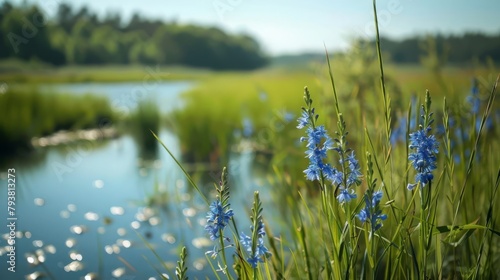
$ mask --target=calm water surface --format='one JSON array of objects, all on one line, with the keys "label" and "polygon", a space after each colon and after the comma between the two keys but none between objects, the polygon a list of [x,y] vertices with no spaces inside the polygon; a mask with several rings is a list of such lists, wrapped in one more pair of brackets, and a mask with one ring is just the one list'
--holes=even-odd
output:
[{"label": "calm water surface", "polygon": [[[88,142],[45,148],[37,151],[35,157],[14,159],[0,170],[1,187],[0,220],[7,224],[7,168],[15,168],[16,172],[16,262],[16,273],[8,272],[6,240],[9,230],[5,225],[0,231],[3,236],[0,240],[0,279],[26,279],[27,275],[39,272],[47,277],[42,279],[83,279],[91,273],[99,275],[104,279],[160,279],[156,270],[168,273],[171,280],[175,277],[173,273],[179,250],[184,244],[188,246],[190,276],[202,279],[211,270],[203,253],[212,248],[213,244],[203,229],[207,206],[197,193],[188,186],[180,170],[166,152],[159,148],[157,157],[144,159],[131,136],[125,135],[117,139],[95,142]],[[132,109],[141,98],[151,98],[159,103],[163,114],[181,105],[178,95],[193,85],[187,82],[156,84],[155,88],[142,96],[135,95],[133,88],[142,88],[140,83],[58,85],[56,90],[78,94],[91,92],[107,96],[115,105]],[[264,183],[254,173],[254,156],[250,151],[232,155],[228,164],[231,175],[230,182],[238,182],[233,186],[231,202],[244,230],[248,225],[247,213],[251,207],[251,198],[254,189],[265,193]],[[171,132],[163,130],[159,136],[175,155],[179,156],[179,143]],[[217,170],[203,172],[205,179],[201,186],[209,196],[218,175]],[[166,264],[166,270],[145,243],[151,245]],[[263,195],[264,204],[267,198]]]}]

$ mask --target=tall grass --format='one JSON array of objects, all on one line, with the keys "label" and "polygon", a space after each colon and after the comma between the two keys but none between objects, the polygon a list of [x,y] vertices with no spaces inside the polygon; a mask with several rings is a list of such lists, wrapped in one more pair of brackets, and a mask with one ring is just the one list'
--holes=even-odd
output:
[{"label": "tall grass", "polygon": [[126,123],[129,125],[128,130],[133,133],[141,155],[146,157],[150,157],[155,155],[157,151],[157,140],[149,136],[151,132],[158,133],[160,127],[161,117],[158,106],[154,101],[147,100],[140,102],[134,112],[127,118]]},{"label": "tall grass", "polygon": [[60,130],[70,130],[91,128],[98,127],[104,123],[109,123],[115,121],[115,115],[110,104],[106,98],[89,95],[77,96],[69,94],[55,94],[43,93],[34,88],[29,88],[8,90],[4,93],[0,94],[0,111],[2,115],[0,119],[0,153],[4,154],[17,152],[23,149],[29,149],[31,145],[31,138],[44,136]]},{"label": "tall grass", "polygon": [[[212,263],[214,277],[221,279],[370,279],[491,279],[500,274],[498,266],[500,245],[498,190],[500,179],[500,158],[496,152],[500,147],[497,138],[500,130],[493,124],[500,119],[499,107],[495,100],[497,82],[482,77],[482,83],[474,85],[471,98],[453,96],[452,103],[422,88],[407,105],[387,87],[381,49],[377,38],[380,91],[371,104],[365,105],[369,110],[349,110],[356,105],[346,104],[339,89],[344,80],[338,79],[327,56],[327,72],[316,90],[305,89],[303,111],[294,110],[299,122],[298,127],[307,129],[304,136],[300,131],[275,133],[273,141],[290,144],[272,149],[272,203],[265,205],[255,195],[252,216],[252,237],[240,235],[235,222],[245,213],[234,213],[230,206],[230,196],[223,177],[216,188],[218,196],[210,206],[207,230],[216,247],[207,253],[217,260]],[[195,131],[208,138],[217,136],[209,133],[222,133],[234,130],[241,119],[238,97],[222,95],[220,107],[206,109],[204,125],[214,125],[209,129]],[[270,229],[255,221],[270,207],[281,207],[282,220],[287,220],[280,236],[274,236]],[[194,109],[188,106],[185,113],[177,114],[195,118]],[[208,100],[199,104],[198,111],[211,106]],[[211,114],[223,114],[212,124]],[[263,100],[263,108],[271,107],[272,101]],[[402,137],[391,137],[394,131],[402,132]],[[188,146],[190,134],[182,137]],[[376,4],[374,0],[373,7],[377,26]],[[298,94],[288,98],[301,100]],[[305,145],[297,145],[300,136]],[[207,154],[214,147],[206,146]],[[274,220],[266,220],[266,224],[273,224]],[[226,257],[232,253],[233,261]],[[286,104],[294,103],[285,99]]]},{"label": "tall grass", "polygon": [[174,131],[178,137],[185,160],[220,164],[227,161],[231,149],[238,140],[245,138],[259,145],[261,151],[268,152],[274,147],[277,139],[275,132],[283,130],[283,126],[291,121],[289,114],[300,105],[300,101],[289,97],[298,87],[302,87],[304,83],[309,83],[314,80],[314,76],[309,72],[303,71],[291,74],[286,72],[266,71],[243,75],[236,73],[224,73],[202,82],[194,89],[186,93],[181,97],[186,105],[171,114],[175,124]]}]

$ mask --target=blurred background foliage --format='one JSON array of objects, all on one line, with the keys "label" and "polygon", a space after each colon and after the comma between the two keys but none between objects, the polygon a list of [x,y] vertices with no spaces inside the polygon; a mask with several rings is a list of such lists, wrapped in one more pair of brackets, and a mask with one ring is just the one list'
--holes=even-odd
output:
[{"label": "blurred background foliage", "polygon": [[[230,152],[242,141],[264,154],[283,154],[276,159],[285,164],[297,143],[287,143],[281,136],[299,138],[293,124],[301,104],[301,89],[306,85],[318,96],[317,105],[324,113],[329,129],[335,129],[332,95],[323,54],[313,53],[268,57],[254,38],[243,34],[230,34],[218,28],[183,24],[146,18],[135,13],[127,23],[116,13],[108,13],[102,18],[85,6],[76,9],[67,3],[60,3],[53,18],[47,19],[39,7],[26,3],[16,6],[6,1],[0,7],[0,80],[31,85],[27,87],[10,86],[8,95],[0,96],[0,105],[6,113],[0,124],[4,151],[12,151],[14,146],[27,148],[31,138],[48,135],[57,131],[97,127],[103,120],[114,125],[120,123],[107,98],[74,96],[70,94],[42,94],[35,84],[53,82],[128,81],[144,79],[144,69],[138,67],[145,64],[163,65],[167,68],[154,79],[195,80],[197,85],[181,95],[182,106],[170,113],[166,120],[161,118],[157,104],[146,100],[124,120],[124,127],[133,131],[144,147],[152,147],[149,129],[157,130],[165,124],[177,135],[185,161],[194,162],[205,161],[219,164],[227,160]],[[430,89],[439,107],[445,95],[449,103],[465,107],[464,99],[472,77],[478,77],[481,87],[489,85],[496,70],[494,63],[500,61],[500,35],[466,33],[461,35],[421,35],[399,40],[382,38],[381,43],[386,69],[386,87],[391,96],[393,127],[404,117],[411,98],[426,89]],[[333,68],[343,109],[351,113],[349,124],[361,129],[369,119],[381,124],[379,111],[380,101],[379,90],[380,82],[374,42],[353,38],[349,48],[341,52],[332,53]],[[352,142],[364,142],[364,132],[360,129],[352,132]],[[19,119],[19,125],[13,125],[11,119]],[[12,104],[20,104],[15,111]]]},{"label": "blurred background foliage", "polygon": [[42,93],[35,88],[16,89],[5,94],[0,94],[0,112],[2,112],[2,117],[0,120],[0,154],[13,154],[31,148],[31,141],[33,137],[37,137],[46,136],[60,130],[75,130],[99,127],[105,123],[113,123],[116,119],[116,115],[106,97],[101,97],[88,94],[75,96],[71,94],[52,94]]},{"label": "blurred background foliage", "polygon": [[[111,13],[102,19],[86,7],[75,11],[69,4],[63,3],[59,5],[55,18],[47,19],[40,7],[28,5],[15,6],[6,1],[0,6],[0,59],[15,57],[22,60],[37,60],[55,65],[78,64],[86,65],[107,64],[151,63],[169,65],[182,65],[220,70],[225,69],[236,69],[245,70],[258,68],[267,64],[268,59],[263,53],[257,41],[247,35],[235,35],[227,33],[218,28],[179,24],[174,21],[166,22],[144,18],[137,14],[133,15],[128,23],[123,22],[120,15]],[[29,40],[31,44],[25,44]]]},{"label": "blurred background foliage", "polygon": [[[271,58],[265,54],[256,40],[246,34],[230,34],[218,28],[181,24],[174,20],[168,22],[145,18],[136,12],[126,23],[118,13],[107,13],[105,17],[98,17],[96,13],[84,6],[77,10],[67,3],[60,3],[54,18],[46,18],[41,8],[35,5],[23,4],[16,6],[5,0],[0,7],[0,59],[13,58],[24,60],[35,60],[56,65],[79,64],[84,65],[107,64],[147,64],[182,65],[220,70],[228,69],[243,70],[254,69],[265,66],[270,62],[277,63],[290,60],[301,61],[299,56],[283,56]],[[452,64],[470,63],[472,58],[483,62],[490,59],[496,62],[500,61],[500,35],[494,35],[468,32],[460,35],[446,35],[438,34],[433,37],[436,51],[441,54],[446,53],[446,60]],[[412,37],[398,40],[382,37],[381,42],[382,49],[390,55],[390,59],[396,63],[419,63],[426,50],[420,45],[427,40],[427,35],[417,35]],[[316,58],[322,54],[306,54],[307,59]],[[28,39],[31,43],[25,44]]]}]

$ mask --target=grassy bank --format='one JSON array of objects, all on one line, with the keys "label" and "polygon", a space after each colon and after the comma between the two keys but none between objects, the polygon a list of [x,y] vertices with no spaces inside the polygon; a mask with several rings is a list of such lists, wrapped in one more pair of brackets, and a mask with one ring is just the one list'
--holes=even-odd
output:
[{"label": "grassy bank", "polygon": [[185,80],[200,79],[209,76],[212,72],[207,70],[193,69],[192,68],[155,65],[107,65],[85,66],[72,66],[56,67],[45,64],[34,62],[29,63],[17,61],[0,61],[0,82],[11,84],[36,84],[59,83],[98,82],[124,82],[150,80]]},{"label": "grassy bank", "polygon": [[186,93],[181,97],[186,106],[172,113],[172,120],[173,128],[180,140],[182,150],[189,160],[200,161],[218,161],[226,158],[229,150],[236,140],[245,139],[253,140],[257,144],[267,143],[262,148],[266,150],[272,150],[275,143],[274,138],[276,131],[291,120],[293,109],[300,105],[300,100],[291,97],[296,95],[296,88],[308,83],[313,88],[317,89],[317,81],[311,72],[301,71],[297,72],[281,71],[261,71],[250,73],[228,73],[218,74],[202,82],[195,88]]},{"label": "grassy bank", "polygon": [[75,96],[70,94],[47,94],[39,92],[36,88],[24,88],[26,89],[8,90],[0,95],[0,112],[2,112],[2,117],[0,120],[0,151],[2,154],[11,153],[15,153],[21,149],[30,149],[30,140],[34,137],[44,136],[60,130],[74,130],[98,127],[115,121],[115,115],[107,99],[106,98],[89,95]]},{"label": "grassy bank", "polygon": [[[32,149],[32,139],[51,135],[59,131],[75,131],[89,129],[102,129],[103,134],[107,128],[113,128],[113,131],[132,133],[135,137],[144,154],[156,152],[156,142],[150,135],[150,130],[158,132],[161,119],[157,104],[147,100],[139,103],[136,109],[127,115],[123,115],[114,108],[107,97],[89,94],[79,95],[68,93],[52,93],[42,92],[34,86],[25,86],[8,89],[0,94],[0,111],[3,115],[0,119],[0,154],[14,156],[18,153],[26,152]],[[68,141],[74,141],[79,139],[68,139]]]}]

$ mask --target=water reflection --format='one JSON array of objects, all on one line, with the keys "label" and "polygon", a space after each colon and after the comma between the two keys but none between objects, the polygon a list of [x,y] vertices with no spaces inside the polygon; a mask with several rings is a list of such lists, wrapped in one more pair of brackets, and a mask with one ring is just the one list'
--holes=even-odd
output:
[{"label": "water reflection", "polygon": [[[19,197],[18,215],[24,220],[17,233],[19,246],[17,254],[26,257],[17,264],[27,279],[38,279],[50,275],[55,279],[68,279],[68,275],[75,279],[109,279],[113,277],[137,276],[141,279],[159,279],[156,269],[168,273],[152,254],[144,240],[150,244],[171,269],[175,267],[179,245],[186,244],[190,249],[190,276],[202,278],[210,268],[204,253],[214,246],[203,230],[207,208],[197,192],[185,181],[184,176],[168,154],[160,153],[153,159],[143,159],[132,138],[128,136],[122,136],[90,152],[59,181],[50,164],[65,158],[65,151],[49,148],[47,155],[38,168],[27,171],[22,165],[15,166],[21,173],[19,187],[28,190],[23,197]],[[249,152],[232,155],[229,165],[232,203],[235,212],[242,213],[240,220],[245,224],[245,217],[251,202],[246,197],[256,189],[263,191],[254,179],[254,155]],[[213,197],[214,184],[220,175],[217,169],[200,168],[199,174],[193,174],[205,194]],[[159,135],[178,155],[178,145],[174,136],[165,131]],[[0,255],[5,254],[6,239],[5,235],[0,244]],[[0,271],[0,279],[8,279],[5,271]],[[148,256],[149,262],[144,259],[143,255]],[[197,170],[194,165],[190,170]]]}]

